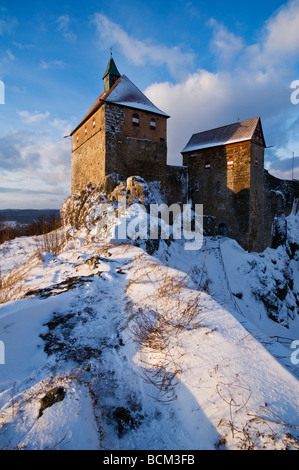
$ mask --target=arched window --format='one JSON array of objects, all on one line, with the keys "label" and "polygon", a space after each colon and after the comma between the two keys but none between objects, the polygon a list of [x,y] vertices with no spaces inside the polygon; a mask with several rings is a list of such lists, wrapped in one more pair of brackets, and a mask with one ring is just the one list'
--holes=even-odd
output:
[{"label": "arched window", "polygon": [[140,123],[139,115],[135,113],[132,116],[132,124],[137,127],[139,127]]},{"label": "arched window", "polygon": [[153,118],[151,118],[150,123],[150,129],[155,130],[156,130],[156,120]]}]

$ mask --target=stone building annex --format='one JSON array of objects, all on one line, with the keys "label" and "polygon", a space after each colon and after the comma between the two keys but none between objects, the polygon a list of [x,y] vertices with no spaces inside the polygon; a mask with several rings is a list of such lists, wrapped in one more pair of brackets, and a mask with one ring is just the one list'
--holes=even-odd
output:
[{"label": "stone building annex", "polygon": [[132,176],[140,176],[149,182],[157,181],[167,204],[182,203],[203,204],[203,210],[208,222],[208,235],[219,234],[236,239],[239,244],[249,251],[261,251],[272,244],[272,227],[275,216],[290,213],[294,200],[299,194],[299,183],[294,181],[283,181],[273,177],[264,168],[264,150],[266,146],[261,120],[259,117],[194,134],[181,152],[183,166],[172,166],[167,164],[167,122],[170,117],[151,102],[126,76],[120,74],[111,55],[104,76],[104,90],[81,121],[71,133],[72,141],[72,161],[71,182],[72,194],[82,191],[88,183],[97,184],[105,181],[110,175],[117,175],[119,181]]}]

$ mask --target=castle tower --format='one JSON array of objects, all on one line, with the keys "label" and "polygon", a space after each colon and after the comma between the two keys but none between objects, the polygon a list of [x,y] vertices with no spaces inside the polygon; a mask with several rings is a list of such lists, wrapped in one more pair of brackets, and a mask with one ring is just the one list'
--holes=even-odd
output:
[{"label": "castle tower", "polygon": [[104,92],[108,92],[117,80],[117,79],[121,77],[121,76],[116,66],[112,56],[112,51],[111,54],[110,59],[109,61],[105,72],[103,76],[104,84]]},{"label": "castle tower", "polygon": [[261,125],[261,121],[259,117],[218,128],[194,134],[182,152],[183,158],[183,165],[188,167],[189,183],[189,196],[194,204],[203,204],[203,214],[214,217],[216,231],[220,234],[236,239],[242,246],[250,251],[263,250],[266,246],[264,240],[263,225],[264,191],[263,186],[264,164],[264,150],[266,146]]},{"label": "castle tower", "polygon": [[167,153],[167,120],[169,116],[159,109],[124,75],[120,75],[111,54],[104,76],[104,91],[97,99],[76,128],[71,132],[72,142],[72,193],[80,191],[89,183],[96,184],[104,181],[108,174],[117,174],[123,179],[132,176],[138,175],[149,181],[153,180],[164,181],[165,177]]}]

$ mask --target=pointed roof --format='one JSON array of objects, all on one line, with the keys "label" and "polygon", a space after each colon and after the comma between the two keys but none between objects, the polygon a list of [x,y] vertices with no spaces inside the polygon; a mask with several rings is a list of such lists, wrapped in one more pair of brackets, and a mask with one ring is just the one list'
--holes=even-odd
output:
[{"label": "pointed roof", "polygon": [[139,110],[148,111],[152,113],[160,115],[168,118],[169,116],[154,105],[125,75],[123,75],[116,85],[116,86],[111,89],[111,91],[105,100],[106,102],[137,109]]},{"label": "pointed roof", "polygon": [[110,103],[121,106],[132,108],[139,110],[146,111],[168,118],[170,117],[155,106],[125,75],[122,75],[107,92],[103,92],[97,99],[76,128],[71,132],[70,136],[71,136],[105,103]]},{"label": "pointed roof", "polygon": [[121,76],[117,68],[111,53],[110,59],[107,66],[106,70],[103,76],[103,79],[109,74],[119,77]]},{"label": "pointed roof", "polygon": [[257,117],[252,119],[247,120],[220,127],[215,129],[209,130],[195,134],[193,134],[190,140],[181,153],[224,145],[252,140],[257,139],[257,133],[259,130],[259,137],[265,148],[266,145],[262,129],[260,117]]}]

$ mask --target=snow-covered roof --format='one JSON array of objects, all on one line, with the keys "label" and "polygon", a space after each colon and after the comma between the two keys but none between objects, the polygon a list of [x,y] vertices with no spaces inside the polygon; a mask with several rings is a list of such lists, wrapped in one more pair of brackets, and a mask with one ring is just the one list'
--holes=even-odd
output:
[{"label": "snow-covered roof", "polygon": [[73,135],[81,125],[89,119],[105,102],[128,107],[144,111],[148,111],[154,114],[157,114],[169,119],[169,116],[154,105],[125,75],[122,75],[114,84],[109,91],[102,93],[98,98],[75,129],[69,135]]},{"label": "snow-covered roof", "polygon": [[238,122],[214,129],[194,134],[192,136],[188,143],[182,151],[182,153],[219,146],[252,140],[259,124],[260,126],[260,137],[265,146],[265,144],[260,122],[260,117]]},{"label": "snow-covered roof", "polygon": [[169,116],[154,105],[124,74],[119,80],[116,86],[111,89],[111,91],[105,100],[106,102],[120,105],[138,109],[139,110],[148,111],[157,114],[161,115],[168,118]]}]

